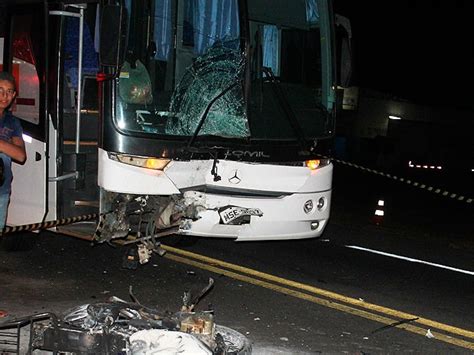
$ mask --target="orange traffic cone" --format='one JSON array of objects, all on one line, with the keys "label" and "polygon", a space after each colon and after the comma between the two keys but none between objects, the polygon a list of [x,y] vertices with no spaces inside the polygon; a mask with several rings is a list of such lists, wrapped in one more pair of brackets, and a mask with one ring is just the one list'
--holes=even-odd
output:
[{"label": "orange traffic cone", "polygon": [[376,225],[381,225],[383,221],[385,214],[385,208],[384,210],[385,205],[385,201],[381,199],[380,198],[377,202],[377,205],[372,218],[372,223]]}]

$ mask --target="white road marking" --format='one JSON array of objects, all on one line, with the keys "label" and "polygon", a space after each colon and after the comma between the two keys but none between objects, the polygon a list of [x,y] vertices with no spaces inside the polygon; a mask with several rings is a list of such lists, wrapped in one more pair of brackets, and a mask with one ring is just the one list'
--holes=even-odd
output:
[{"label": "white road marking", "polygon": [[474,271],[470,271],[452,267],[440,264],[429,262],[417,259],[407,257],[375,250],[357,246],[351,245],[346,245],[347,248],[350,248],[369,252],[398,259],[404,260],[412,262],[419,263],[432,266],[449,270],[474,276]]}]

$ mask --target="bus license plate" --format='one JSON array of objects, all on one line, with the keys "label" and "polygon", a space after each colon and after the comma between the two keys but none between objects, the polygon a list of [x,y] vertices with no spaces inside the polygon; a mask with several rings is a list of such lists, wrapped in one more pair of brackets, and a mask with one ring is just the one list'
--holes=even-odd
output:
[{"label": "bus license plate", "polygon": [[[221,218],[221,222],[224,224],[240,224],[244,223],[249,222],[249,217],[252,216],[263,216],[263,212],[257,208],[247,208],[235,206],[228,206],[219,210],[219,214]],[[248,218],[243,218],[247,216]]]}]

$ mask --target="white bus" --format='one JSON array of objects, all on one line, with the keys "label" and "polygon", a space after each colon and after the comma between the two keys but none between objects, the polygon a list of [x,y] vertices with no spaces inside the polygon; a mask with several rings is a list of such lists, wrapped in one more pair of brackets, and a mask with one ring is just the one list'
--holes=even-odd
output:
[{"label": "white bus", "polygon": [[[18,97],[12,111],[22,119],[28,155],[26,164],[14,166],[13,190],[7,224],[16,225],[58,219],[94,212],[102,216],[92,229],[95,241],[102,242],[131,235],[149,239],[165,234],[227,238],[243,241],[283,240],[319,237],[323,233],[330,215],[333,167],[330,160],[336,119],[336,71],[334,17],[330,0],[151,0],[83,1],[26,1],[19,3],[13,1],[3,4],[0,40],[2,67],[15,73],[18,80]],[[88,232],[80,226],[71,226],[61,231],[79,234]]]}]

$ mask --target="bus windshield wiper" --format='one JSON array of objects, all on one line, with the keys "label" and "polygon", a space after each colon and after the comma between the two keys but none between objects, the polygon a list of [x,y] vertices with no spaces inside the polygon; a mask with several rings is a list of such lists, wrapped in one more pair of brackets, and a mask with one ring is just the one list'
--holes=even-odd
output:
[{"label": "bus windshield wiper", "polygon": [[[275,77],[271,68],[263,67],[262,70],[265,75],[270,79],[271,86],[275,95],[277,98],[283,110],[288,121],[292,127],[297,137],[299,143],[303,152],[307,151],[308,143],[300,124],[299,123],[295,113],[292,108],[276,77]],[[318,107],[321,111],[327,113],[324,107]]]},{"label": "bus windshield wiper", "polygon": [[194,143],[206,119],[207,118],[211,108],[216,101],[239,84],[240,82],[238,81],[234,83],[233,83],[224,89],[217,95],[211,100],[209,102],[206,108],[200,118],[198,125],[195,130],[192,137],[190,138],[186,147],[186,149],[190,149]]}]

